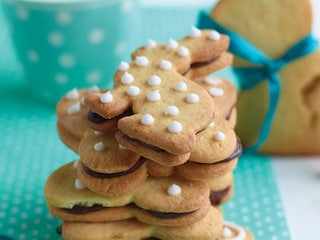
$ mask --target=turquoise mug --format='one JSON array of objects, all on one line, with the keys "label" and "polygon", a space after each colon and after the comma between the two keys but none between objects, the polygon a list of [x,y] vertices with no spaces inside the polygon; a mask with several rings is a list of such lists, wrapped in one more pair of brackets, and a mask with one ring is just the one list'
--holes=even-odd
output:
[{"label": "turquoise mug", "polygon": [[138,0],[3,0],[3,7],[7,20],[10,34],[15,51],[24,71],[24,75],[32,92],[42,100],[52,103],[56,103],[58,99],[71,89],[89,87],[96,85],[100,87],[113,88],[113,75],[121,61],[129,61],[130,53],[135,49],[139,31],[139,9]]}]

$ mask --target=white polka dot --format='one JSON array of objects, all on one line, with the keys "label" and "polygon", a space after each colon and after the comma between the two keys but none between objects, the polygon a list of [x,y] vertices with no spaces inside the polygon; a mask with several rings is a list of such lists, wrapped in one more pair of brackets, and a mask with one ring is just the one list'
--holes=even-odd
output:
[{"label": "white polka dot", "polygon": [[145,47],[146,49],[150,49],[155,48],[157,44],[155,40],[151,39],[148,39],[146,44]]},{"label": "white polka dot", "polygon": [[29,50],[27,53],[27,56],[30,62],[36,63],[39,62],[39,56],[37,52],[33,50]]},{"label": "white polka dot", "polygon": [[177,121],[173,121],[169,124],[168,128],[169,132],[174,133],[178,133],[182,131],[183,127],[181,123]]},{"label": "white polka dot", "polygon": [[113,101],[113,97],[110,91],[109,91],[105,93],[100,96],[100,102],[103,103],[109,103]]},{"label": "white polka dot", "polygon": [[182,57],[185,57],[189,55],[189,49],[183,46],[182,46],[180,47],[179,47],[178,51],[178,55]]},{"label": "white polka dot", "polygon": [[56,18],[56,20],[60,25],[64,25],[68,24],[72,21],[72,17],[71,13],[63,11],[64,12],[61,12],[57,13]]},{"label": "white polka dot", "polygon": [[144,125],[149,125],[153,123],[154,123],[155,119],[154,118],[151,114],[145,114],[141,119],[141,123]]},{"label": "white polka dot", "polygon": [[167,50],[171,49],[175,49],[179,46],[178,42],[173,39],[169,39],[169,40],[166,44],[166,49],[169,49]]},{"label": "white polka dot", "polygon": [[160,77],[156,75],[152,75],[148,80],[148,85],[151,86],[156,86],[160,85],[162,80],[161,79]]},{"label": "white polka dot", "polygon": [[216,97],[223,96],[224,94],[224,90],[221,88],[215,87],[213,87],[209,89],[209,93],[213,96]]},{"label": "white polka dot", "polygon": [[186,96],[186,101],[189,103],[198,103],[200,99],[198,95],[194,93],[191,93]]},{"label": "white polka dot", "polygon": [[102,42],[104,38],[104,34],[105,35],[103,30],[101,29],[96,29],[92,30],[89,34],[89,38],[88,39],[90,43],[94,44],[98,44]]},{"label": "white polka dot", "polygon": [[177,83],[176,82],[175,89],[176,91],[183,92],[187,90],[187,86],[185,82],[181,81]]},{"label": "white polka dot", "polygon": [[89,84],[98,84],[102,79],[102,72],[99,70],[93,70],[89,72],[86,76],[86,82]]},{"label": "white polka dot", "polygon": [[220,33],[214,30],[213,29],[210,33],[209,37],[212,41],[213,40],[217,41],[221,39],[221,37]]},{"label": "white polka dot", "polygon": [[134,82],[134,76],[127,72],[125,72],[121,78],[121,82],[124,84],[130,84]]},{"label": "white polka dot", "polygon": [[118,68],[118,70],[123,71],[127,70],[131,67],[130,66],[127,62],[122,61],[119,65]]},{"label": "white polka dot", "polygon": [[168,106],[165,110],[165,115],[174,116],[178,115],[179,113],[179,108],[175,106]]},{"label": "white polka dot", "polygon": [[192,25],[191,33],[189,35],[190,37],[195,38],[200,37],[202,34],[201,30],[193,26]]},{"label": "white polka dot", "polygon": [[222,80],[220,78],[213,76],[208,76],[204,78],[204,82],[205,82],[210,85],[218,85],[222,83]]},{"label": "white polka dot", "polygon": [[126,53],[127,47],[127,43],[125,42],[118,42],[114,49],[114,55],[121,57]]},{"label": "white polka dot", "polygon": [[86,188],[83,183],[82,183],[80,179],[77,178],[75,181],[75,188],[79,190],[81,190]]},{"label": "white polka dot", "polygon": [[58,58],[59,62],[59,63],[62,67],[67,68],[72,68],[75,64],[75,59],[73,55],[68,53],[63,53],[65,54],[60,55],[59,60]]},{"label": "white polka dot", "polygon": [[67,111],[69,115],[72,115],[79,112],[81,110],[81,106],[80,102],[76,102],[76,103],[69,107]]},{"label": "white polka dot", "polygon": [[147,96],[147,99],[150,101],[154,101],[152,102],[157,101],[158,101],[162,98],[161,97],[159,90],[156,90],[149,92]]},{"label": "white polka dot", "polygon": [[94,146],[94,150],[97,151],[101,151],[105,149],[105,146],[103,142],[97,142],[99,143],[95,143]]},{"label": "white polka dot", "polygon": [[180,186],[176,184],[172,184],[172,186],[171,184],[167,190],[167,193],[172,196],[176,196],[180,194],[181,194],[181,188]]},{"label": "white polka dot", "polygon": [[68,76],[66,74],[62,73],[57,73],[54,78],[55,82],[62,85],[67,83],[68,81]]},{"label": "white polka dot", "polygon": [[16,15],[18,19],[22,21],[26,21],[28,20],[30,15],[28,11],[29,10],[27,10],[23,8],[20,7],[16,9]]},{"label": "white polka dot", "polygon": [[172,63],[169,61],[165,60],[161,60],[160,64],[160,68],[164,70],[167,70],[172,68]]},{"label": "white polka dot", "polygon": [[78,92],[77,88],[73,88],[73,89],[69,91],[66,95],[66,98],[69,100],[74,100],[79,98],[79,90]]},{"label": "white polka dot", "polygon": [[140,88],[136,86],[129,86],[127,90],[127,94],[130,96],[138,96],[140,93]]},{"label": "white polka dot", "polygon": [[131,11],[133,7],[133,1],[129,0],[124,0],[126,1],[122,1],[122,3],[121,10],[125,13],[127,13]]},{"label": "white polka dot", "polygon": [[215,140],[220,141],[221,141],[225,140],[226,136],[223,132],[219,131],[215,134],[215,137],[214,135]]},{"label": "white polka dot", "polygon": [[147,66],[149,62],[149,59],[147,57],[143,56],[137,56],[135,61],[136,63],[136,65],[141,66]]},{"label": "white polka dot", "polygon": [[63,45],[64,43],[64,38],[62,34],[58,32],[50,32],[48,36],[48,40],[51,45],[55,47],[59,47]]}]

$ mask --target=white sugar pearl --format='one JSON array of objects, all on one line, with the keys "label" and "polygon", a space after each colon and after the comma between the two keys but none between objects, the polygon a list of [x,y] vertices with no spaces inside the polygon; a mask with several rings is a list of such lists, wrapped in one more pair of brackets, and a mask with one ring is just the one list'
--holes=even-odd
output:
[{"label": "white sugar pearl", "polygon": [[179,114],[179,108],[175,106],[168,106],[165,110],[165,115],[175,116]]},{"label": "white sugar pearl", "polygon": [[218,96],[216,97],[220,96],[223,96],[224,94],[224,90],[221,88],[213,87],[209,89],[209,93],[213,96]]},{"label": "white sugar pearl", "polygon": [[91,93],[96,93],[100,91],[100,88],[98,86],[94,85],[88,89],[88,92]]},{"label": "white sugar pearl", "polygon": [[202,34],[201,30],[193,26],[191,30],[191,32],[189,36],[193,38],[196,38],[201,36]]},{"label": "white sugar pearl", "polygon": [[152,92],[148,93],[147,98],[149,101],[158,101],[162,98],[161,97],[159,90],[154,90],[156,91],[150,91]]},{"label": "white sugar pearl", "polygon": [[176,196],[180,194],[181,194],[181,187],[179,185],[173,184],[167,189],[167,193],[172,196]]},{"label": "white sugar pearl", "polygon": [[231,237],[232,236],[232,232],[230,228],[228,227],[224,227],[223,230],[223,234],[222,232],[223,236],[223,237],[227,238],[225,237]]},{"label": "white sugar pearl", "polygon": [[200,98],[199,97],[198,95],[194,93],[191,93],[187,95],[186,99],[188,103],[198,103]]},{"label": "white sugar pearl", "polygon": [[167,70],[172,68],[172,63],[169,61],[165,60],[161,60],[160,64],[160,68],[164,70]]},{"label": "white sugar pearl", "polygon": [[78,88],[75,88],[71,90],[66,94],[66,98],[69,100],[74,100],[79,98],[79,93],[77,89]]},{"label": "white sugar pearl", "polygon": [[129,84],[133,83],[134,79],[133,75],[129,74],[131,73],[125,72],[121,79],[121,82],[124,84]]},{"label": "white sugar pearl", "polygon": [[76,178],[75,183],[75,188],[79,190],[85,189],[86,188],[83,183],[82,183],[80,179]]},{"label": "white sugar pearl", "polygon": [[183,92],[187,90],[187,86],[185,82],[181,81],[181,82],[176,83],[175,88],[176,91]]},{"label": "white sugar pearl", "polygon": [[217,41],[221,39],[221,34],[218,32],[214,30],[213,29],[210,33],[209,37],[212,41],[213,40]]},{"label": "white sugar pearl", "polygon": [[141,119],[141,123],[144,125],[149,125],[153,123],[154,123],[155,119],[154,118],[151,114],[145,114]]},{"label": "white sugar pearl", "polygon": [[208,76],[204,78],[204,82],[210,85],[218,85],[222,83],[222,80],[220,78],[213,76]]},{"label": "white sugar pearl", "polygon": [[129,86],[127,89],[127,94],[130,96],[138,96],[140,93],[140,88],[136,86]]},{"label": "white sugar pearl", "polygon": [[146,44],[145,47],[146,49],[150,49],[155,48],[157,44],[156,41],[152,40],[153,39],[148,39]]},{"label": "white sugar pearl", "polygon": [[179,45],[178,42],[172,39],[168,39],[170,40],[166,43],[166,49],[176,49],[178,46]]},{"label": "white sugar pearl", "polygon": [[159,76],[155,75],[151,76],[148,80],[148,85],[152,86],[156,86],[160,85],[162,80],[161,79]]},{"label": "white sugar pearl", "polygon": [[149,63],[149,59],[147,57],[143,56],[137,56],[135,61],[136,63],[136,65],[141,66],[147,66]]},{"label": "white sugar pearl", "polygon": [[215,136],[215,140],[220,141],[221,141],[225,140],[226,136],[223,132],[219,131],[215,134],[214,138]]},{"label": "white sugar pearl", "polygon": [[181,123],[177,121],[173,121],[169,124],[168,128],[169,132],[173,133],[177,133],[181,132],[183,128]]},{"label": "white sugar pearl", "polygon": [[101,151],[105,149],[105,146],[103,142],[97,142],[99,143],[95,143],[94,146],[94,150],[97,151]]},{"label": "white sugar pearl", "polygon": [[109,103],[113,101],[113,96],[110,91],[109,91],[105,93],[100,96],[100,102],[103,103]]},{"label": "white sugar pearl", "polygon": [[130,67],[130,65],[126,62],[123,61],[119,64],[118,69],[118,70],[125,71],[129,69]]},{"label": "white sugar pearl", "polygon": [[189,49],[183,46],[182,46],[180,47],[179,47],[178,51],[178,55],[182,57],[185,57],[189,55]]},{"label": "white sugar pearl", "polygon": [[69,107],[67,111],[69,115],[75,114],[76,113],[80,111],[81,109],[81,105],[79,101],[77,102],[76,103]]}]

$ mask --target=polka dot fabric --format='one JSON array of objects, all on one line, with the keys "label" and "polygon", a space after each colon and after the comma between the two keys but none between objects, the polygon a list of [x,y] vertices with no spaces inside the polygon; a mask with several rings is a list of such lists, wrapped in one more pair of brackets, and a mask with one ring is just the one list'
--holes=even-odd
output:
[{"label": "polka dot fabric", "polygon": [[94,84],[100,84],[110,88],[113,86],[113,74],[118,65],[124,58],[129,57],[127,53],[133,50],[133,44],[132,39],[136,39],[136,31],[129,26],[139,20],[138,8],[135,0],[96,1],[90,5],[90,1],[59,3],[23,2],[8,0],[4,7],[10,27],[10,31],[19,60],[24,67],[25,75],[35,93],[40,97],[49,101],[56,101],[69,89],[75,86],[79,87],[88,87]]}]

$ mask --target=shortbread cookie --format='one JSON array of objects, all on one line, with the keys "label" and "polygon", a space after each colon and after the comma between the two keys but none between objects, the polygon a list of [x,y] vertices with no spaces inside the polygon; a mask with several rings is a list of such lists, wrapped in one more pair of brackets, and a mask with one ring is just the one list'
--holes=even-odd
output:
[{"label": "shortbread cookie", "polygon": [[[210,204],[209,199],[210,190],[208,184],[202,181],[192,181],[173,176],[166,178],[157,178],[149,177],[142,186],[135,191],[119,197],[106,197],[102,195],[91,191],[79,182],[73,162],[60,168],[51,174],[46,184],[45,190],[45,194],[49,208],[54,216],[70,221],[82,221],[82,220],[99,222],[104,221],[119,220],[134,217],[143,222],[164,226],[175,226],[186,225],[196,221],[203,217],[207,211]],[[119,215],[115,215],[118,211]]]},{"label": "shortbread cookie", "polygon": [[[319,82],[320,70],[319,66],[320,58],[320,51],[317,50],[291,62],[278,71],[280,79],[279,99],[272,119],[271,128],[266,139],[257,151],[261,153],[274,154],[320,154],[320,130],[319,105],[320,99]],[[291,48],[310,33],[312,28],[312,9],[310,0],[287,0],[279,1],[275,0],[265,1],[248,0],[236,1],[225,0],[219,2],[211,12],[212,17],[223,26],[237,33],[249,41],[271,59],[279,59]],[[266,78],[252,89],[240,92],[238,106],[239,119],[237,126],[237,132],[246,148],[255,144],[260,133],[262,125],[269,107],[270,93]],[[238,67],[254,65],[235,56],[234,66]],[[261,17],[261,12],[268,9],[268,15]],[[279,9],[289,9],[290,5],[290,11],[279,11]],[[243,8],[244,4],[251,8]],[[309,44],[314,46],[314,40]],[[246,82],[246,76],[241,81]]]},{"label": "shortbread cookie", "polygon": [[[121,118],[118,122],[118,129],[131,141],[135,143],[122,144],[134,151],[135,146],[140,149],[135,151],[148,158],[161,160],[158,153],[162,151],[169,154],[182,156],[175,163],[173,159],[172,165],[177,165],[188,159],[188,153],[194,148],[198,133],[204,130],[213,119],[215,110],[213,101],[208,92],[196,83],[181,75],[181,72],[188,70],[193,62],[205,61],[223,53],[228,45],[228,38],[221,36],[217,39],[212,38],[211,31],[198,31],[197,35],[189,35],[178,42],[174,41],[167,44],[161,44],[143,47],[133,53],[134,58],[132,63],[121,63],[118,70],[114,76],[114,90],[104,93],[98,93],[87,95],[85,101],[91,111],[107,119],[118,116],[132,109],[132,115]],[[148,146],[148,153],[140,151]],[[150,151],[155,153],[155,157],[149,155]]]},{"label": "shortbread cookie", "polygon": [[112,222],[97,223],[73,222],[63,221],[62,228],[62,237],[66,240],[82,240],[97,239],[110,240],[114,239],[131,240],[139,240],[143,239],[148,240],[191,240],[213,240],[218,239],[221,234],[223,227],[223,220],[218,210],[212,207],[210,207],[205,217],[187,227],[167,227],[153,226],[149,224],[144,224],[134,219]]}]

